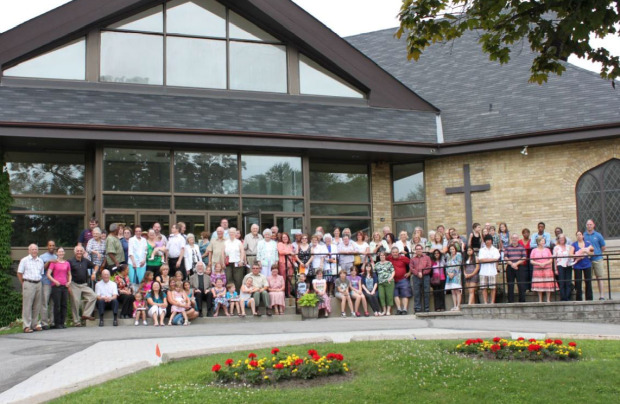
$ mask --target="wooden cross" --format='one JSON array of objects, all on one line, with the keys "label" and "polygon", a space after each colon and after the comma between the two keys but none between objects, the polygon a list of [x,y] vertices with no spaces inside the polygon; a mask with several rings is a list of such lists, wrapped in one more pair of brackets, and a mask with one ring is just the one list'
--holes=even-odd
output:
[{"label": "wooden cross", "polygon": [[471,186],[470,172],[470,168],[468,163],[463,166],[464,186],[458,187],[446,188],[445,191],[447,195],[454,194],[458,194],[463,193],[465,197],[466,225],[467,226],[466,231],[469,232],[472,227],[472,209],[471,192],[481,192],[490,190],[490,184],[476,185]]}]

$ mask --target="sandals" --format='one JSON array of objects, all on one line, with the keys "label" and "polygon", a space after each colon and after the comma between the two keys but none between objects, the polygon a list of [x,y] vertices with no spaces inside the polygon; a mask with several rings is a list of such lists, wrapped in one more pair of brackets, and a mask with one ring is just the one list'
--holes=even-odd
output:
[{"label": "sandals", "polygon": [[36,327],[35,326],[34,331],[43,331],[42,327],[40,325]]},{"label": "sandals", "polygon": [[23,332],[26,333],[31,333],[35,332],[29,327],[25,327],[27,328],[24,328]]},{"label": "sandals", "polygon": [[75,323],[74,326],[75,327],[82,327],[82,326],[81,322],[77,322],[79,323]]}]

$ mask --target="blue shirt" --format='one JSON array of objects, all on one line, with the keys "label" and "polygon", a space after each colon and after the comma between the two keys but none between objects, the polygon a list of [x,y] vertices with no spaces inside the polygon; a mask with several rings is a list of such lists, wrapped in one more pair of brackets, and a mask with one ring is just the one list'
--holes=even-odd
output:
[{"label": "blue shirt", "polygon": [[[551,238],[550,233],[546,232],[543,232],[542,238],[543,236],[545,240],[545,247],[550,248],[551,244]],[[539,237],[541,237],[537,231],[533,236],[530,242],[530,245],[532,249],[537,247],[537,241]]]},{"label": "blue shirt", "polygon": [[587,231],[583,233],[585,241],[589,242],[594,248],[594,256],[590,259],[593,261],[599,261],[603,259],[601,254],[603,253],[602,248],[606,246],[605,241],[602,235],[594,230],[591,235]]},{"label": "blue shirt", "polygon": [[[591,257],[587,256],[575,263],[574,262],[573,268],[576,269],[586,269],[591,267]],[[577,252],[580,248],[577,241],[572,244],[576,254]],[[591,246],[590,242],[584,240],[584,247],[587,248]]]},{"label": "blue shirt", "polygon": [[[40,257],[44,264],[51,260],[56,259],[57,259],[57,255],[55,254],[50,254],[49,252],[43,253],[45,254],[40,255]],[[46,274],[46,270],[44,270],[44,272],[42,276],[41,283],[44,285],[51,285],[51,281],[49,279]]]}]

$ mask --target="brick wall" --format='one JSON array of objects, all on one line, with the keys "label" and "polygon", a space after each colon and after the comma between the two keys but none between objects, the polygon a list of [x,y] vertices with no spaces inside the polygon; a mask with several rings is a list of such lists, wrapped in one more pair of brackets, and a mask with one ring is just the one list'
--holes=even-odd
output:
[{"label": "brick wall", "polygon": [[[392,188],[391,181],[390,164],[386,163],[371,163],[372,215],[372,227],[373,231],[380,231],[386,224],[392,228]],[[380,221],[382,217],[385,221]]]}]

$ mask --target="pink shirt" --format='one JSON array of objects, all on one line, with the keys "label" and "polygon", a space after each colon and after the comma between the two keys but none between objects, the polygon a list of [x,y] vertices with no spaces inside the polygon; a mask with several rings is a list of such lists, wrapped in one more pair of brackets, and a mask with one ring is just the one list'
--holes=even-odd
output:
[{"label": "pink shirt", "polygon": [[70,270],[70,265],[68,261],[62,262],[64,263],[56,262],[50,263],[48,270],[51,270],[51,274],[53,278],[61,284],[61,285],[66,286],[68,281],[68,274]]}]

